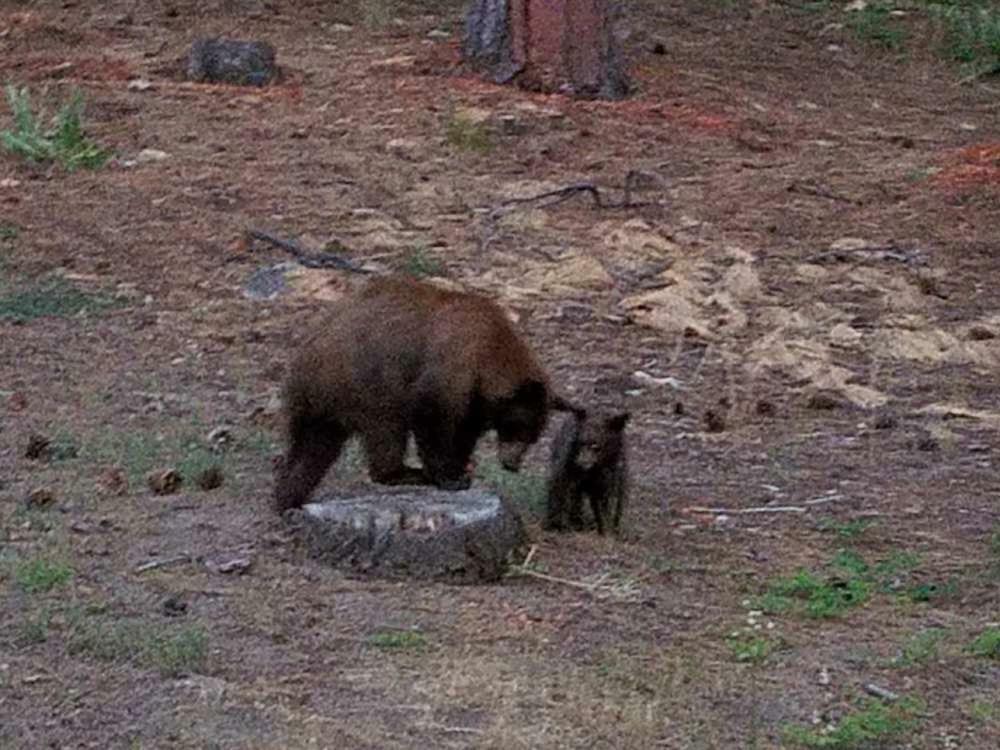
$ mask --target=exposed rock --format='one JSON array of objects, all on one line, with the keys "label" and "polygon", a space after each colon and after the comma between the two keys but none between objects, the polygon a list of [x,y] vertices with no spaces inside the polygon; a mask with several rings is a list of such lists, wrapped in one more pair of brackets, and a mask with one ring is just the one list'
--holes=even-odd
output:
[{"label": "exposed rock", "polygon": [[524,541],[524,531],[519,517],[498,496],[476,489],[454,492],[445,492],[433,489],[414,490],[410,489],[355,497],[322,499],[288,514],[316,557],[357,574],[385,577],[405,577],[438,579],[458,583],[478,583],[498,580],[506,571],[513,550]]}]

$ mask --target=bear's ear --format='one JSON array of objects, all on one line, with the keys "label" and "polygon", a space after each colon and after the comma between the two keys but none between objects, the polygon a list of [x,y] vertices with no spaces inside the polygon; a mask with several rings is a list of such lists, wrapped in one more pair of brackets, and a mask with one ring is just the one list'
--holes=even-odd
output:
[{"label": "bear's ear", "polygon": [[610,417],[606,420],[606,425],[610,430],[618,432],[623,430],[630,418],[630,414],[627,412],[622,412]]}]

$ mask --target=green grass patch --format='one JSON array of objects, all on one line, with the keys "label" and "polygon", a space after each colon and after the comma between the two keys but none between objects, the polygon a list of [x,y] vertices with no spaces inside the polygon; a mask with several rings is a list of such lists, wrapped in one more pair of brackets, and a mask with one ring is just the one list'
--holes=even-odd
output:
[{"label": "green grass patch", "polygon": [[733,656],[737,661],[757,664],[765,662],[775,649],[776,645],[772,639],[757,635],[738,635],[727,638],[727,644],[731,651]]},{"label": "green grass patch", "polygon": [[925,664],[937,658],[939,653],[939,644],[946,637],[946,632],[941,629],[929,629],[918,633],[908,640],[893,663],[894,666],[906,667]]},{"label": "green grass patch", "polygon": [[906,39],[906,31],[901,25],[900,20],[892,15],[891,11],[895,9],[892,5],[881,2],[871,2],[862,9],[850,14],[849,25],[856,37],[869,44],[880,47],[886,50],[897,52],[903,49]]},{"label": "green grass patch", "polygon": [[69,651],[73,654],[81,654],[101,661],[131,663],[142,667],[156,669],[163,677],[173,677],[204,671],[208,652],[208,637],[201,625],[193,625],[172,629],[146,622],[112,621],[102,617],[90,617],[78,616],[72,628],[69,639]]},{"label": "green grass patch", "polygon": [[14,571],[14,579],[17,585],[25,592],[30,594],[45,593],[68,582],[73,578],[74,572],[73,568],[65,563],[38,557],[16,563]]},{"label": "green grass patch", "polygon": [[421,651],[427,647],[427,637],[421,633],[413,631],[383,631],[372,635],[368,639],[369,644],[383,651]]},{"label": "green grass patch", "polygon": [[416,247],[405,258],[401,269],[403,273],[415,278],[424,278],[428,277],[441,276],[443,271],[443,266],[440,261],[429,255],[425,249],[421,247]]},{"label": "green grass patch", "polygon": [[914,729],[919,719],[919,704],[910,698],[889,705],[873,700],[865,701],[860,709],[845,717],[837,725],[821,729],[815,729],[803,726],[785,726],[784,733],[785,741],[794,746],[832,750],[861,750],[867,748],[890,747],[889,741],[898,739]]},{"label": "green grass patch", "polygon": [[871,519],[856,519],[843,522],[839,522],[832,519],[823,519],[819,525],[819,529],[824,532],[834,534],[841,539],[845,541],[852,541],[857,539],[863,535],[874,523]]},{"label": "green grass patch", "polygon": [[769,583],[764,592],[755,600],[755,607],[769,614],[790,612],[815,618],[828,618],[840,616],[852,608],[862,605],[879,593],[896,594],[911,602],[927,602],[954,594],[958,585],[953,581],[942,583],[923,581],[910,581],[913,571],[920,563],[920,556],[906,551],[897,551],[871,565],[861,555],[851,550],[839,550],[822,571],[800,570],[791,576],[779,578]]},{"label": "green grass patch", "polygon": [[477,477],[499,495],[521,508],[529,511],[538,518],[545,512],[547,490],[545,477],[524,471],[512,472],[506,470],[494,459],[479,461],[476,472]]},{"label": "green grass patch", "polygon": [[946,30],[945,54],[953,60],[968,66],[974,74],[980,74],[1000,71],[1000,7],[989,0],[945,0],[927,3],[929,12],[940,19]]},{"label": "green grass patch", "polygon": [[39,612],[26,615],[25,619],[20,623],[17,638],[18,645],[23,646],[28,646],[43,643],[48,640],[49,634],[49,628],[51,621],[51,614],[47,608]]},{"label": "green grass patch", "polygon": [[82,94],[78,91],[73,94],[69,102],[62,106],[52,120],[51,127],[46,127],[42,124],[43,116],[32,111],[29,91],[26,87],[20,88],[8,84],[5,88],[8,104],[13,115],[13,129],[0,131],[0,142],[6,150],[33,162],[55,162],[72,171],[78,168],[96,169],[104,165],[110,157],[110,152],[93,143],[86,137],[82,123],[83,103]]},{"label": "green grass patch", "polygon": [[0,221],[0,243],[5,244],[12,244],[19,236],[20,230],[18,226],[14,224]]},{"label": "green grass patch", "polygon": [[973,640],[967,648],[968,652],[975,656],[991,659],[995,661],[1000,661],[1000,627],[992,627],[987,629]]},{"label": "green grass patch", "polygon": [[446,125],[446,140],[452,146],[461,150],[471,151],[481,153],[486,153],[492,150],[494,146],[493,138],[489,126],[485,123],[474,120],[463,114],[457,113],[450,116]]},{"label": "green grass patch", "polygon": [[801,613],[813,618],[829,618],[841,615],[850,609],[861,605],[869,599],[871,592],[871,584],[861,577],[841,578],[822,578],[804,569],[791,577],[779,579],[771,584],[759,603],[761,609],[770,614],[786,612]]},{"label": "green grass patch", "polygon": [[965,706],[964,711],[968,717],[981,724],[1000,724],[1000,705],[996,701],[982,700],[974,700]]},{"label": "green grass patch", "polygon": [[58,277],[52,277],[42,280],[20,283],[12,282],[0,283],[0,318],[20,323],[25,323],[41,317],[68,317],[96,313],[118,305],[117,301],[101,295],[84,292],[65,280]]}]

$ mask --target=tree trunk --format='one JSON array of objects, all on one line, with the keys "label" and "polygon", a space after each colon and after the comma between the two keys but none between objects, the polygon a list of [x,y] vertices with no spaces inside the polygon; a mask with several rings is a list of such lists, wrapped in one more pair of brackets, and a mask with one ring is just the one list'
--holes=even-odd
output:
[{"label": "tree trunk", "polygon": [[504,83],[514,80],[521,86],[535,90],[567,92],[577,96],[616,99],[624,97],[630,89],[614,29],[618,11],[610,5],[614,0],[472,0],[467,12],[463,53],[466,62],[474,69],[497,83]]}]

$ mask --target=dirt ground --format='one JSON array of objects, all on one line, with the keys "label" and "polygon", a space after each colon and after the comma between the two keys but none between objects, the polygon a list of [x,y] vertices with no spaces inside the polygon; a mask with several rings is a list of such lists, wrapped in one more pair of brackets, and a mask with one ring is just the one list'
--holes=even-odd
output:
[{"label": "dirt ground", "polygon": [[[919,13],[897,20],[912,32],[903,50],[886,50],[853,33],[841,4],[634,2],[628,19],[637,95],[621,103],[578,101],[489,85],[453,71],[461,25],[460,4],[176,0],[42,3],[0,2],[0,67],[4,81],[30,85],[36,101],[52,108],[76,87],[85,93],[87,133],[117,155],[104,169],[71,172],[0,154],[0,314],[17,291],[51,282],[106,302],[76,314],[0,322],[0,747],[123,748],[706,748],[839,747],[990,748],[1000,747],[1000,661],[969,646],[1000,627],[1000,514],[995,452],[1000,449],[1000,296],[991,280],[1000,268],[1000,99],[990,79],[960,84],[961,72],[937,52],[940,40]],[[537,446],[519,480],[496,480],[523,505],[539,573],[477,588],[351,579],[310,559],[269,506],[272,458],[281,445],[273,408],[289,353],[307,322],[357,277],[327,270],[292,273],[292,290],[269,301],[247,297],[243,287],[257,269],[292,259],[278,248],[245,240],[253,227],[318,248],[335,243],[382,267],[438,275],[488,292],[510,309],[561,385],[579,397],[627,401],[633,488],[623,538],[543,533],[536,522],[547,444]],[[210,33],[270,40],[286,73],[281,84],[262,90],[184,83],[178,65],[193,38]],[[828,617],[776,605],[780,584],[804,569],[852,601]],[[145,473],[173,467],[188,477],[217,460],[226,476],[221,488],[154,495]],[[608,205],[596,207],[585,193],[551,206],[502,203],[579,182],[595,184]],[[883,718],[867,740],[844,729],[857,714]],[[625,175],[636,169],[643,188],[622,208]],[[25,455],[33,433],[53,440],[39,458]],[[206,435],[226,425],[225,451],[213,454]],[[356,460],[325,485],[359,480]]]}]

